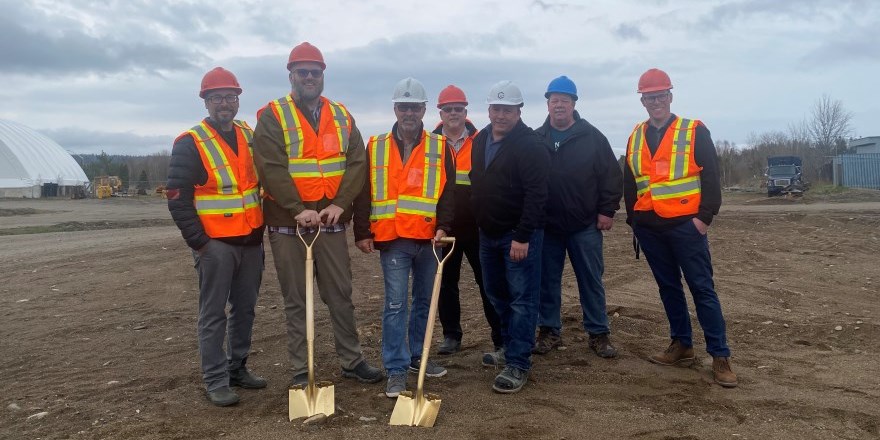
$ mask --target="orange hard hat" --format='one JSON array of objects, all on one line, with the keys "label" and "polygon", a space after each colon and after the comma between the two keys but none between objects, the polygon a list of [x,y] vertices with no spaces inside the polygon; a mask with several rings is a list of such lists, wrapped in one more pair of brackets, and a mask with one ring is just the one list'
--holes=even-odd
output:
[{"label": "orange hard hat", "polygon": [[292,49],[290,53],[287,68],[290,71],[293,63],[298,62],[315,62],[320,64],[322,69],[326,69],[323,56],[320,50],[316,47],[307,42],[303,42]]},{"label": "orange hard hat", "polygon": [[656,68],[652,68],[643,73],[640,78],[638,84],[638,93],[643,93],[668,90],[673,88],[670,77],[663,71]]},{"label": "orange hard hat", "polygon": [[453,85],[449,85],[441,91],[438,98],[437,107],[439,108],[445,104],[452,103],[462,103],[467,106],[468,102],[464,92],[459,88]]},{"label": "orange hard hat", "polygon": [[211,90],[220,89],[234,89],[237,94],[241,94],[242,90],[237,79],[233,73],[221,67],[216,67],[205,74],[201,82],[201,87],[199,95],[200,98],[204,98],[206,93]]}]

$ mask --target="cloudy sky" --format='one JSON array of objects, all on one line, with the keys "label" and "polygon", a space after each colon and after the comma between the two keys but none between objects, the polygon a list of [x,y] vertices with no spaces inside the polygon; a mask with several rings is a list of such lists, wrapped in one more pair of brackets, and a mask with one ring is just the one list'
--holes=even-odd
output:
[{"label": "cloudy sky", "polygon": [[480,128],[487,123],[485,98],[493,82],[511,79],[525,92],[524,122],[536,128],[547,116],[543,93],[551,79],[564,73],[577,83],[580,99],[576,108],[608,137],[614,147],[622,148],[633,125],[646,116],[635,92],[638,76],[651,66],[667,70],[674,84],[673,112],[705,121],[715,138],[745,144],[750,134],[787,129],[788,124],[802,119],[822,93],[839,100],[853,115],[854,136],[880,135],[878,94],[880,2],[872,0],[607,1],[539,0],[401,2],[397,1],[143,0],[0,0],[0,78],[2,82],[0,118],[22,123],[48,135],[69,151],[80,153],[150,154],[170,149],[174,137],[206,115],[203,103],[197,96],[201,75],[217,65],[235,71],[244,89],[239,117],[254,123],[257,108],[290,91],[285,67],[290,48],[305,40],[321,48],[327,63],[325,95],[347,105],[365,136],[388,130],[394,121],[390,99],[396,81],[411,75],[424,83],[431,99],[425,122],[431,126],[439,119],[434,106],[438,92],[450,82],[464,89],[470,100],[469,116]]}]

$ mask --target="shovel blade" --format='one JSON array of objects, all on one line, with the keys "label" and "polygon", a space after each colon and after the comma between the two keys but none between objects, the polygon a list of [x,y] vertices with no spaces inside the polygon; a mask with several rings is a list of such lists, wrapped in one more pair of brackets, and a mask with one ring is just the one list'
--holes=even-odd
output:
[{"label": "shovel blade", "polygon": [[310,390],[308,386],[301,388],[289,388],[289,420],[293,420],[298,418],[311,417],[318,414],[323,414],[330,417],[335,411],[334,388],[332,384],[328,385],[318,383]]},{"label": "shovel blade", "polygon": [[404,392],[399,395],[392,413],[389,424],[391,425],[408,426],[433,427],[440,409],[441,401],[438,395],[430,394],[426,394],[422,400],[416,399],[412,392]]}]

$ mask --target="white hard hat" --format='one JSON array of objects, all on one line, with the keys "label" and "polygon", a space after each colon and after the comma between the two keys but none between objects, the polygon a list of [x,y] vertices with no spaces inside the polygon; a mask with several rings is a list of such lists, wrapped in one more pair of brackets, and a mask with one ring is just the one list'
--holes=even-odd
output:
[{"label": "white hard hat", "polygon": [[523,105],[523,100],[521,91],[511,80],[504,80],[493,85],[489,92],[487,99],[488,104],[514,105],[519,106]]},{"label": "white hard hat", "polygon": [[421,82],[411,77],[401,80],[395,87],[392,102],[397,103],[425,103],[428,101],[426,92]]}]

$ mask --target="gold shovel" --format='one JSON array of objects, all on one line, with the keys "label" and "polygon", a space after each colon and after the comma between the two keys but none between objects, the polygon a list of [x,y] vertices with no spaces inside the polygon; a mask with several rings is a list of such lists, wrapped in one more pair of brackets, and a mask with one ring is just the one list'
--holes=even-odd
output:
[{"label": "gold shovel", "polygon": [[323,414],[328,417],[335,412],[334,387],[331,382],[316,382],[314,370],[314,262],[312,248],[321,231],[319,227],[310,244],[306,242],[297,226],[297,235],[302,241],[306,248],[306,328],[308,360],[308,383],[304,386],[290,386],[289,391],[289,420]]},{"label": "gold shovel", "polygon": [[441,404],[440,396],[432,393],[424,393],[423,387],[437,308],[444,262],[450,257],[455,245],[455,237],[445,237],[440,239],[440,243],[451,243],[451,247],[443,259],[438,258],[437,247],[433,247],[434,256],[438,263],[437,271],[435,276],[423,345],[417,385],[415,393],[408,391],[404,391],[399,395],[390,418],[390,425],[433,427]]}]

